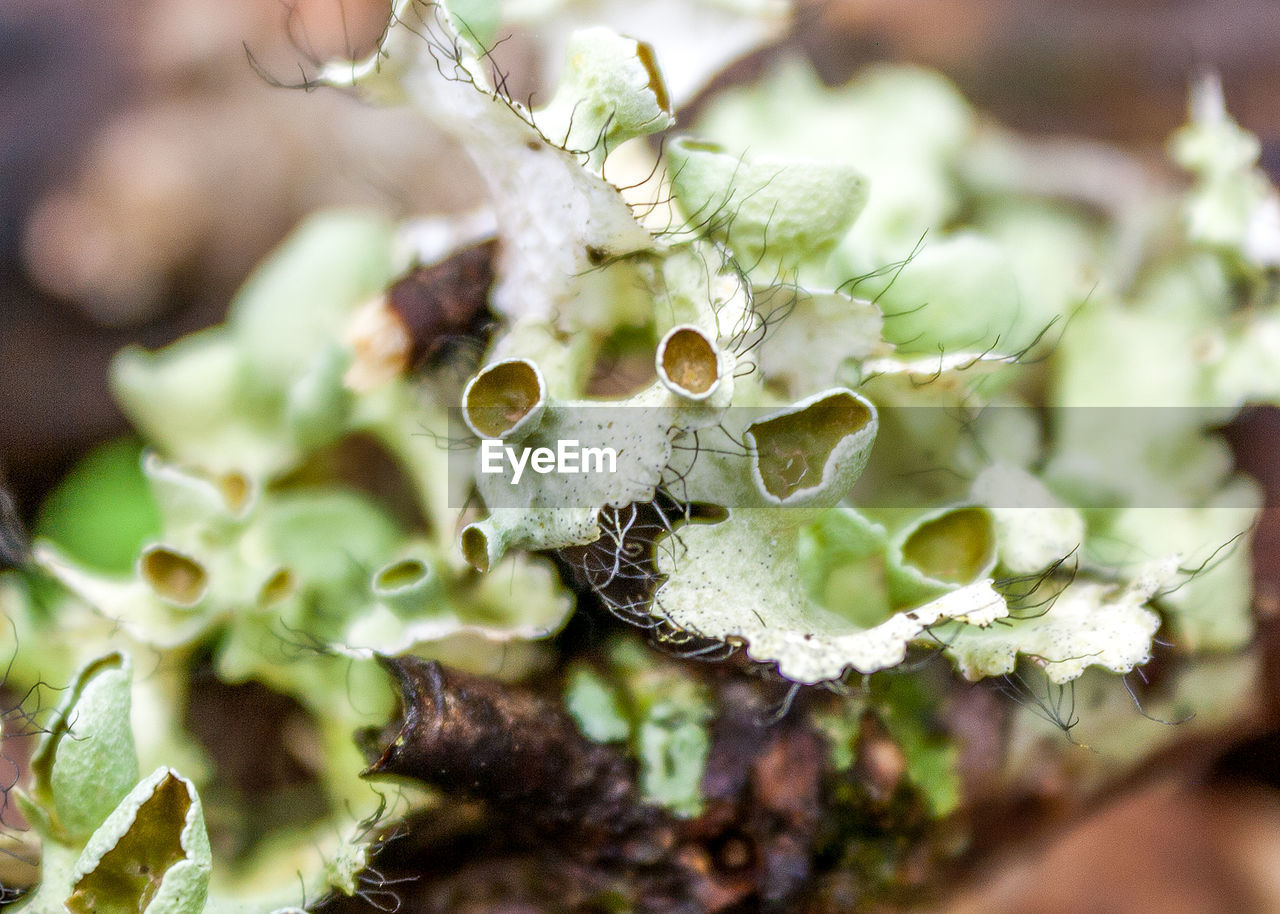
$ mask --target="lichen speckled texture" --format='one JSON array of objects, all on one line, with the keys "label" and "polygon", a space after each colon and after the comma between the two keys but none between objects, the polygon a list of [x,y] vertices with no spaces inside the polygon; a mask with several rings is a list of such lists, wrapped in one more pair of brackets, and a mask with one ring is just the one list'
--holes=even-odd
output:
[{"label": "lichen speckled texture", "polygon": [[693,525],[682,530],[683,547],[678,563],[659,559],[659,568],[671,577],[657,592],[654,610],[686,630],[705,637],[744,644],[748,655],[761,663],[776,663],[780,674],[796,682],[813,683],[839,679],[849,668],[867,674],[902,663],[909,645],[941,620],[958,618],[983,627],[1008,613],[1003,599],[986,578],[864,628],[824,609],[806,594],[796,561],[798,529],[793,518],[780,518],[769,508],[735,509],[721,525]]},{"label": "lichen speckled texture", "polygon": [[1079,677],[1088,666],[1097,665],[1117,673],[1126,673],[1150,660],[1150,641],[1161,623],[1159,617],[1144,605],[1175,572],[1173,564],[1167,561],[1143,570],[1128,586],[1091,581],[1075,581],[1045,598],[1047,604],[1012,626],[981,630],[968,627],[939,633],[948,643],[946,650],[962,674],[973,680],[1013,672],[1019,656],[1028,657],[1046,672],[1051,682],[1060,685]]},{"label": "lichen speckled texture", "polygon": [[129,909],[157,914],[200,914],[205,910],[212,859],[201,803],[191,783],[170,769],[162,767],[138,782],[89,839],[72,872],[73,888],[65,903],[72,914],[89,914],[96,911]]}]

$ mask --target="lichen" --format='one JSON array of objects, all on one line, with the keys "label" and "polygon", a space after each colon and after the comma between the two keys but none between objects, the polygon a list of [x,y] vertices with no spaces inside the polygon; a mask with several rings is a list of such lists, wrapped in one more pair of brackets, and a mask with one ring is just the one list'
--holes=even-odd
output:
[{"label": "lichen", "polygon": [[[128,348],[113,363],[112,390],[148,447],[111,511],[132,515],[115,550],[85,545],[85,483],[75,477],[49,505],[34,559],[61,585],[44,614],[28,586],[0,579],[0,600],[24,649],[61,674],[82,666],[36,755],[23,810],[47,842],[44,881],[31,910],[215,912],[233,906],[253,874],[205,900],[212,865],[199,802],[207,764],[179,731],[191,657],[206,657],[224,682],[255,681],[289,697],[317,721],[324,839],[296,828],[263,842],[262,866],[302,873],[306,891],[358,892],[380,806],[350,733],[386,720],[396,699],[377,659],[398,654],[514,678],[545,668],[576,599],[542,551],[581,556],[579,589],[663,641],[746,658],[799,688],[892,671],[826,722],[838,766],[849,767],[870,714],[906,756],[907,776],[933,819],[960,803],[954,744],[938,731],[905,662],[915,652],[941,655],[969,681],[1040,669],[1051,688],[1116,680],[1147,663],[1160,626],[1191,665],[1176,688],[1193,688],[1203,653],[1237,651],[1250,639],[1248,533],[1261,501],[1213,430],[1250,401],[1280,402],[1277,194],[1257,168],[1258,143],[1227,116],[1216,87],[1203,83],[1171,152],[1193,176],[1180,237],[1138,247],[1140,266],[1105,255],[1123,218],[1105,207],[1089,219],[1022,185],[1017,137],[992,134],[943,78],[912,68],[876,67],[843,89],[826,89],[794,62],[711,103],[692,137],[669,137],[661,156],[630,141],[672,127],[672,96],[651,46],[601,27],[574,34],[553,100],[539,109],[510,98],[488,59],[496,8],[399,0],[375,55],[325,66],[322,79],[380,103],[406,103],[468,151],[491,194],[494,287],[476,308],[495,319],[473,348],[412,364],[413,328],[392,318],[387,290],[425,248],[421,229],[358,213],[313,217],[250,277],[224,322],[154,353]],[[601,664],[572,666],[564,702],[585,736],[622,746],[638,764],[641,793],[676,817],[699,817],[713,706],[704,684],[628,640]],[[580,474],[486,468],[485,446],[553,451],[563,441],[616,455],[616,470]],[[345,447],[376,452],[376,480],[344,469]],[[132,682],[128,650],[161,656],[155,676]],[[293,885],[243,903],[252,911],[297,903]],[[16,685],[34,685],[42,671],[26,656],[10,668]],[[434,254],[444,257],[478,240],[470,223]],[[605,377],[618,357],[640,367],[634,380]],[[153,727],[131,743],[130,702]],[[614,163],[658,165],[644,181]],[[314,840],[334,851],[328,864],[310,852]]]}]

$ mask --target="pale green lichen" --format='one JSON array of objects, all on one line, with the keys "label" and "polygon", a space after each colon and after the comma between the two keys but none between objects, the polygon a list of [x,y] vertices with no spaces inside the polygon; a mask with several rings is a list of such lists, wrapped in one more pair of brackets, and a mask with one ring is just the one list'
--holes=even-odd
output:
[{"label": "pale green lichen", "polygon": [[887,568],[887,584],[891,598],[896,605],[911,605],[993,575],[996,565],[996,538],[993,518],[986,509],[973,505],[960,505],[934,510],[912,520],[896,532],[889,542],[886,554]]},{"label": "pale green lichen", "polygon": [[697,125],[699,134],[727,148],[781,156],[811,156],[816,149],[866,176],[871,192],[864,212],[842,244],[824,280],[833,285],[885,266],[908,254],[926,231],[932,233],[947,224],[962,202],[952,176],[959,157],[975,126],[974,113],[952,85],[938,74],[911,67],[878,66],[866,69],[844,88],[826,89],[811,69],[795,59],[773,69],[761,84],[751,89],[736,88],[718,97]]},{"label": "pale green lichen", "polygon": [[[357,892],[369,834],[337,826],[340,810],[372,811],[350,732],[390,712],[391,690],[371,659],[376,652],[408,652],[514,677],[546,665],[539,643],[562,625],[574,602],[543,558],[504,554],[594,543],[655,587],[624,614],[681,643],[692,637],[744,653],[796,683],[824,683],[901,666],[912,647],[940,651],[970,680],[1041,668],[1051,688],[1089,687],[1146,663],[1162,618],[1189,665],[1172,690],[1201,689],[1204,651],[1236,651],[1251,637],[1247,536],[1259,495],[1234,475],[1228,447],[1210,432],[1248,401],[1280,398],[1280,305],[1274,295],[1280,203],[1256,164],[1258,148],[1205,83],[1172,152],[1196,181],[1184,202],[1185,238],[1154,237],[1141,193],[1114,205],[1094,192],[1086,214],[1027,187],[1035,150],[986,129],[944,79],[916,69],[880,67],[835,90],[793,64],[712,102],[692,139],[668,141],[662,162],[631,143],[620,166],[657,165],[680,210],[632,207],[612,181],[618,145],[672,124],[666,86],[647,45],[601,28],[575,34],[553,102],[534,111],[504,95],[485,58],[498,12],[489,2],[432,5],[400,0],[377,54],[326,68],[325,78],[379,100],[409,103],[468,150],[491,192],[501,251],[489,305],[501,320],[487,352],[412,381],[389,370],[356,382],[360,317],[408,262],[412,231],[351,212],[312,219],[263,266],[234,300],[227,322],[154,353],[122,352],[111,381],[124,410],[155,450],[142,464],[148,489],[116,502],[159,515],[121,535],[129,559],[72,545],[74,525],[51,523],[36,558],[66,589],[42,611],[28,586],[0,579],[0,599],[19,639],[42,645],[41,663],[62,674],[117,641],[179,655],[206,651],[224,681],[254,680],[295,699],[317,722],[326,834],[272,833],[254,851],[261,868],[303,875],[307,892]],[[252,867],[205,904],[210,865],[195,786],[208,774],[196,749],[176,745],[187,682],[175,663],[132,686],[120,653],[84,668],[37,753],[24,810],[47,839],[44,882],[30,910],[232,911],[293,907],[295,886],[262,888]],[[621,742],[637,758],[644,795],[683,817],[699,814],[712,702],[695,680],[628,641],[599,669],[573,668],[565,701],[588,737]],[[955,744],[934,730],[926,691],[908,677],[878,678],[831,728],[840,765],[851,763],[862,712],[873,713],[906,756],[908,779],[936,818],[956,806]],[[445,406],[459,396],[470,431],[508,446],[551,446],[563,439],[619,452],[618,472],[577,478],[468,471],[448,479]],[[412,493],[399,512],[358,493],[329,462],[354,439],[382,448]],[[661,521],[649,570],[614,514],[657,500]],[[611,346],[650,372],[610,400],[592,393]],[[164,768],[139,784],[137,756],[169,766],[186,751],[189,781]],[[26,655],[10,670],[17,685],[38,682],[43,670]],[[319,651],[281,663],[282,631]],[[130,743],[129,701],[151,728]],[[116,878],[159,853],[149,879]],[[460,507],[473,491],[484,504],[478,518]]]},{"label": "pale green lichen", "polygon": [[100,825],[138,780],[138,764],[130,719],[132,666],[127,656],[115,653],[94,661],[80,671],[55,712],[52,726],[42,737],[30,762],[34,779],[29,792],[20,796],[24,812],[46,838],[72,845],[85,839]]},{"label": "pale green lichen", "polygon": [[868,196],[867,181],[859,172],[846,164],[746,154],[733,155],[716,145],[684,138],[668,145],[673,190],[689,226],[729,245],[747,264],[770,252],[770,256],[792,259],[818,259],[829,253],[865,207]]},{"label": "pale green lichen", "polygon": [[800,397],[807,391],[845,384],[858,384],[861,367],[867,359],[885,348],[882,340],[883,316],[879,308],[868,300],[851,297],[837,291],[827,292],[796,287],[777,286],[754,289],[754,306],[760,314],[777,316],[759,356],[759,368],[770,381],[782,384],[791,396]]},{"label": "pale green lichen", "polygon": [[878,427],[878,415],[869,401],[848,389],[835,388],[816,393],[788,407],[751,422],[742,434],[748,450],[747,462],[754,489],[754,498],[742,503],[796,508],[829,506],[843,497],[865,468]]},{"label": "pale green lichen", "polygon": [[958,233],[942,239],[931,239],[899,270],[866,279],[857,287],[861,294],[873,296],[885,314],[883,335],[905,353],[961,352],[1015,352],[1026,346],[1043,327],[1024,324],[1017,280],[1003,247],[975,233]]},{"label": "pale green lichen", "polygon": [[[73,687],[35,758],[36,783],[19,800],[44,839],[41,886],[22,904],[34,914],[104,911],[197,914],[207,911],[235,911],[261,914],[295,908],[299,890],[294,873],[306,868],[303,892],[310,898],[332,889],[354,892],[356,874],[367,864],[368,828],[343,838],[333,861],[317,867],[324,859],[304,863],[294,848],[295,865],[264,872],[275,887],[264,891],[261,878],[223,880],[220,897],[209,896],[213,862],[201,804],[194,782],[166,764],[139,781],[131,716],[166,731],[160,736],[172,740],[177,721],[165,718],[148,687],[158,676],[131,685],[132,662],[118,652],[89,663]],[[326,824],[316,841],[331,845],[335,836]],[[336,742],[325,748],[329,759],[345,759]],[[154,733],[138,744],[146,754],[153,754]],[[159,748],[171,757],[182,754],[174,743]],[[143,698],[140,708],[131,697]],[[341,706],[328,702],[331,711]]]},{"label": "pale green lichen", "polygon": [[88,840],[72,872],[73,888],[64,905],[73,914],[148,914],[200,914],[204,911],[212,865],[211,852],[200,800],[192,784],[171,769],[161,767],[138,783]]},{"label": "pale green lichen", "polygon": [[818,604],[808,595],[798,569],[797,554],[800,525],[789,513],[766,508],[733,510],[721,524],[696,524],[682,528],[680,557],[669,559],[667,551],[659,551],[659,570],[670,576],[655,595],[655,612],[678,627],[707,638],[743,645],[748,655],[761,663],[776,663],[780,674],[799,683],[815,683],[839,678],[849,669],[867,674],[901,664],[910,644],[943,619],[960,618],[977,625],[986,625],[1006,614],[1005,603],[988,580],[978,581],[918,606],[898,612],[874,624],[844,618]]},{"label": "pale green lichen", "polygon": [[142,548],[133,577],[109,577],[77,567],[49,545],[37,546],[37,560],[80,597],[139,641],[164,648],[187,644],[239,615],[267,612],[284,617],[310,635],[323,636],[298,605],[291,610],[281,602],[296,596],[299,583],[338,605],[361,592],[363,582],[358,563],[384,556],[398,537],[394,523],[364,499],[342,490],[254,496],[255,487],[235,478],[230,491],[205,474],[147,458],[146,467],[164,522],[159,540]]},{"label": "pale green lichen", "polygon": [[[543,549],[590,543],[601,537],[598,516],[603,507],[652,501],[673,455],[673,439],[683,431],[714,425],[725,407],[710,389],[706,399],[677,394],[660,381],[627,400],[605,409],[600,401],[581,400],[547,405],[538,423],[517,442],[525,457],[534,448],[556,449],[560,441],[575,441],[583,454],[611,449],[617,457],[612,471],[575,474],[522,471],[508,459],[498,461],[495,470],[476,472],[476,489],[490,508],[489,516],[466,527],[461,534],[461,550],[474,568],[487,571],[508,548]],[[726,370],[717,377],[716,387],[727,394],[731,389],[728,369],[731,363],[720,361]],[[483,451],[477,457],[478,465],[487,461]]]},{"label": "pale green lichen", "polygon": [[1201,651],[1241,649],[1252,637],[1250,550],[1252,529],[1262,502],[1260,493],[1253,481],[1239,477],[1207,504],[1198,507],[1128,508],[1115,515],[1089,551],[1097,560],[1116,567],[1127,567],[1168,555],[1178,555],[1179,574],[1160,593],[1160,605],[1169,618],[1175,639],[1189,649]]},{"label": "pale green lichen", "polygon": [[488,365],[468,381],[462,395],[462,411],[468,425],[478,437],[517,442],[535,429],[547,405],[546,384],[536,363],[529,359],[503,359]]},{"label": "pale green lichen", "polygon": [[1047,487],[1028,472],[1007,464],[993,464],[981,473],[972,484],[972,496],[977,503],[985,505],[992,518],[1000,566],[1012,574],[1033,574],[1064,562],[1085,543],[1086,525],[1080,512],[1065,505],[1050,492]]},{"label": "pale green lichen", "polygon": [[1191,93],[1190,123],[1179,130],[1170,141],[1171,154],[1177,163],[1193,173],[1198,181],[1185,203],[1188,236],[1194,241],[1215,245],[1239,255],[1254,267],[1273,268],[1280,264],[1280,197],[1257,166],[1262,147],[1257,138],[1240,127],[1227,113],[1220,80],[1215,75],[1203,78]]},{"label": "pale green lichen", "polygon": [[618,694],[596,673],[588,667],[578,667],[571,672],[566,688],[565,699],[566,710],[571,714],[583,734],[593,741],[602,743],[619,742],[626,739],[632,730],[624,714]]},{"label": "pale green lichen", "polygon": [[[442,130],[460,140],[488,185],[501,234],[522,241],[504,254],[503,270],[491,297],[494,309],[507,317],[549,321],[572,306],[581,278],[595,266],[592,259],[627,254],[650,247],[653,240],[636,221],[617,189],[595,173],[584,168],[578,157],[539,129],[537,113],[496,91],[478,49],[461,39],[445,5],[425,5],[414,0],[396,0],[390,25],[377,52],[364,62],[332,64],[323,77],[334,85],[355,85],[377,100],[411,103]],[[628,108],[634,101],[630,89],[617,99],[587,97],[587,108]],[[655,116],[645,129],[660,129],[667,122]],[[439,40],[435,45],[421,39],[424,32]],[[661,97],[646,85],[640,92]]]},{"label": "pale green lichen", "polygon": [[1127,673],[1150,660],[1151,640],[1160,624],[1160,618],[1145,605],[1173,578],[1176,565],[1167,559],[1143,569],[1126,585],[1083,580],[1057,585],[1050,579],[1037,592],[1039,599],[1023,618],[1012,617],[1007,624],[983,629],[965,627],[940,629],[937,634],[958,670],[970,680],[1013,673],[1020,655],[1043,668],[1051,683],[1062,684],[1079,677],[1088,666],[1101,666],[1115,673]]},{"label": "pale green lichen", "polygon": [[[503,0],[501,11],[504,21],[536,30],[545,66],[559,64],[559,51],[583,22],[602,23],[641,40],[653,47],[675,109],[688,104],[715,76],[736,59],[785,35],[792,15],[792,4],[786,0],[697,0],[664,5],[659,13],[653,8],[622,5],[600,0]],[[464,13],[455,3],[450,5],[456,15]]]},{"label": "pale green lichen", "polygon": [[586,165],[600,173],[608,153],[627,140],[666,129],[674,123],[666,88],[655,63],[652,49],[645,44],[617,34],[606,28],[598,27],[573,33],[569,40],[565,67],[556,94],[547,106],[536,112],[535,120],[542,133],[566,149],[586,152]]},{"label": "pale green lichen", "polygon": [[227,324],[188,337],[155,355],[131,347],[118,355],[112,367],[112,388],[127,416],[169,458],[216,472],[237,472],[253,477],[274,475],[350,428],[351,397],[337,384],[348,358],[334,344],[357,308],[387,285],[393,275],[391,225],[383,219],[355,213],[335,213],[309,220],[284,247],[258,269],[232,303]]},{"label": "pale green lichen", "polygon": [[602,674],[582,664],[573,669],[565,695],[566,707],[586,736],[598,742],[628,742],[638,761],[642,796],[681,817],[696,817],[703,808],[702,781],[710,743],[707,727],[714,712],[705,688],[685,675],[674,664],[658,660],[631,641],[618,640],[609,648],[607,670]]},{"label": "pale green lichen", "polygon": [[[573,599],[560,588],[550,565],[519,554],[512,556],[479,580],[441,575],[441,561],[425,547],[373,573],[372,603],[357,613],[339,640],[337,649],[352,656],[371,658],[376,654],[449,655],[448,641],[483,639],[499,650],[508,642],[546,638],[561,628],[573,608]],[[463,666],[485,669],[490,653],[468,646]]]}]

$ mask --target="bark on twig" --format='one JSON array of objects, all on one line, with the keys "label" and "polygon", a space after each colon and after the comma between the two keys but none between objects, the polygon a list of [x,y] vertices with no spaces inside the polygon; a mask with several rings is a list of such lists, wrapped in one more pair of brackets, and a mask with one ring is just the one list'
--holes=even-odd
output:
[{"label": "bark on twig", "polygon": [[525,837],[568,839],[564,844],[586,859],[642,863],[661,857],[674,842],[674,824],[661,810],[641,802],[632,766],[616,748],[587,741],[563,709],[540,697],[482,677],[462,673],[412,657],[382,659],[396,681],[402,695],[402,718],[382,753],[365,774],[406,776],[492,803]]},{"label": "bark on twig", "polygon": [[[411,777],[449,792],[443,815],[462,797],[484,801],[484,853],[462,865],[424,875],[414,890],[425,899],[449,897],[456,910],[490,910],[485,901],[496,882],[519,881],[535,911],[595,910],[590,899],[625,898],[628,909],[665,914],[738,910],[746,903],[763,910],[782,910],[809,882],[821,806],[823,743],[800,715],[772,724],[758,684],[734,678],[720,682],[721,716],[712,729],[712,745],[703,784],[705,808],[699,817],[681,820],[644,800],[633,764],[618,747],[589,742],[558,703],[502,683],[410,657],[381,659],[401,689],[401,714],[376,736],[383,749],[365,774]],[[551,897],[542,890],[548,882],[564,887]],[[424,849],[417,863],[431,860],[433,851]]]}]

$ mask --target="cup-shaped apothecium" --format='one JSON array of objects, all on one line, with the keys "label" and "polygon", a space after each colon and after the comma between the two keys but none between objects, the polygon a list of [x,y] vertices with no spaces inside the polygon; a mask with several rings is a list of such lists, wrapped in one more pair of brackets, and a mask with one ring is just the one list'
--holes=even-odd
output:
[{"label": "cup-shaped apothecium", "polygon": [[838,503],[865,468],[878,428],[878,414],[871,402],[846,388],[835,388],[819,393],[753,423],[747,428],[745,436],[751,456],[751,470],[754,486],[766,504],[791,506],[824,507]]},{"label": "cup-shaped apothecium", "polygon": [[463,392],[463,414],[468,427],[479,437],[489,439],[517,440],[532,431],[539,422],[547,404],[547,388],[542,373],[533,361],[522,358],[512,358],[489,364],[469,380]]},{"label": "cup-shaped apothecium", "polygon": [[135,911],[141,914],[201,914],[205,909],[212,863],[211,851],[201,803],[193,783],[169,767],[161,767],[137,783],[90,839],[75,865],[75,883],[63,906],[73,914],[91,914],[108,911]]},{"label": "cup-shaped apothecium", "polygon": [[156,544],[144,549],[138,561],[139,575],[155,594],[168,603],[183,608],[194,607],[203,599],[208,590],[208,574],[204,564],[168,546]]},{"label": "cup-shaped apothecium", "polygon": [[375,571],[371,580],[371,591],[378,600],[398,610],[411,613],[421,611],[439,592],[441,583],[434,569],[423,559],[410,556],[388,564]]},{"label": "cup-shaped apothecium", "polygon": [[684,399],[700,401],[709,398],[720,388],[727,372],[727,359],[707,333],[695,326],[686,324],[674,327],[663,336],[658,345],[655,356],[655,364],[658,378],[666,388]]},{"label": "cup-shaped apothecium", "polygon": [[891,594],[898,605],[909,605],[921,600],[933,598],[954,588],[972,583],[991,574],[997,563],[996,532],[991,511],[979,505],[964,504],[933,510],[917,518],[898,531],[890,545],[888,574]]},{"label": "cup-shaped apothecium", "polygon": [[466,525],[460,536],[460,545],[463,556],[469,565],[482,573],[486,573],[492,568],[505,551],[510,532],[500,525],[491,516]]}]

